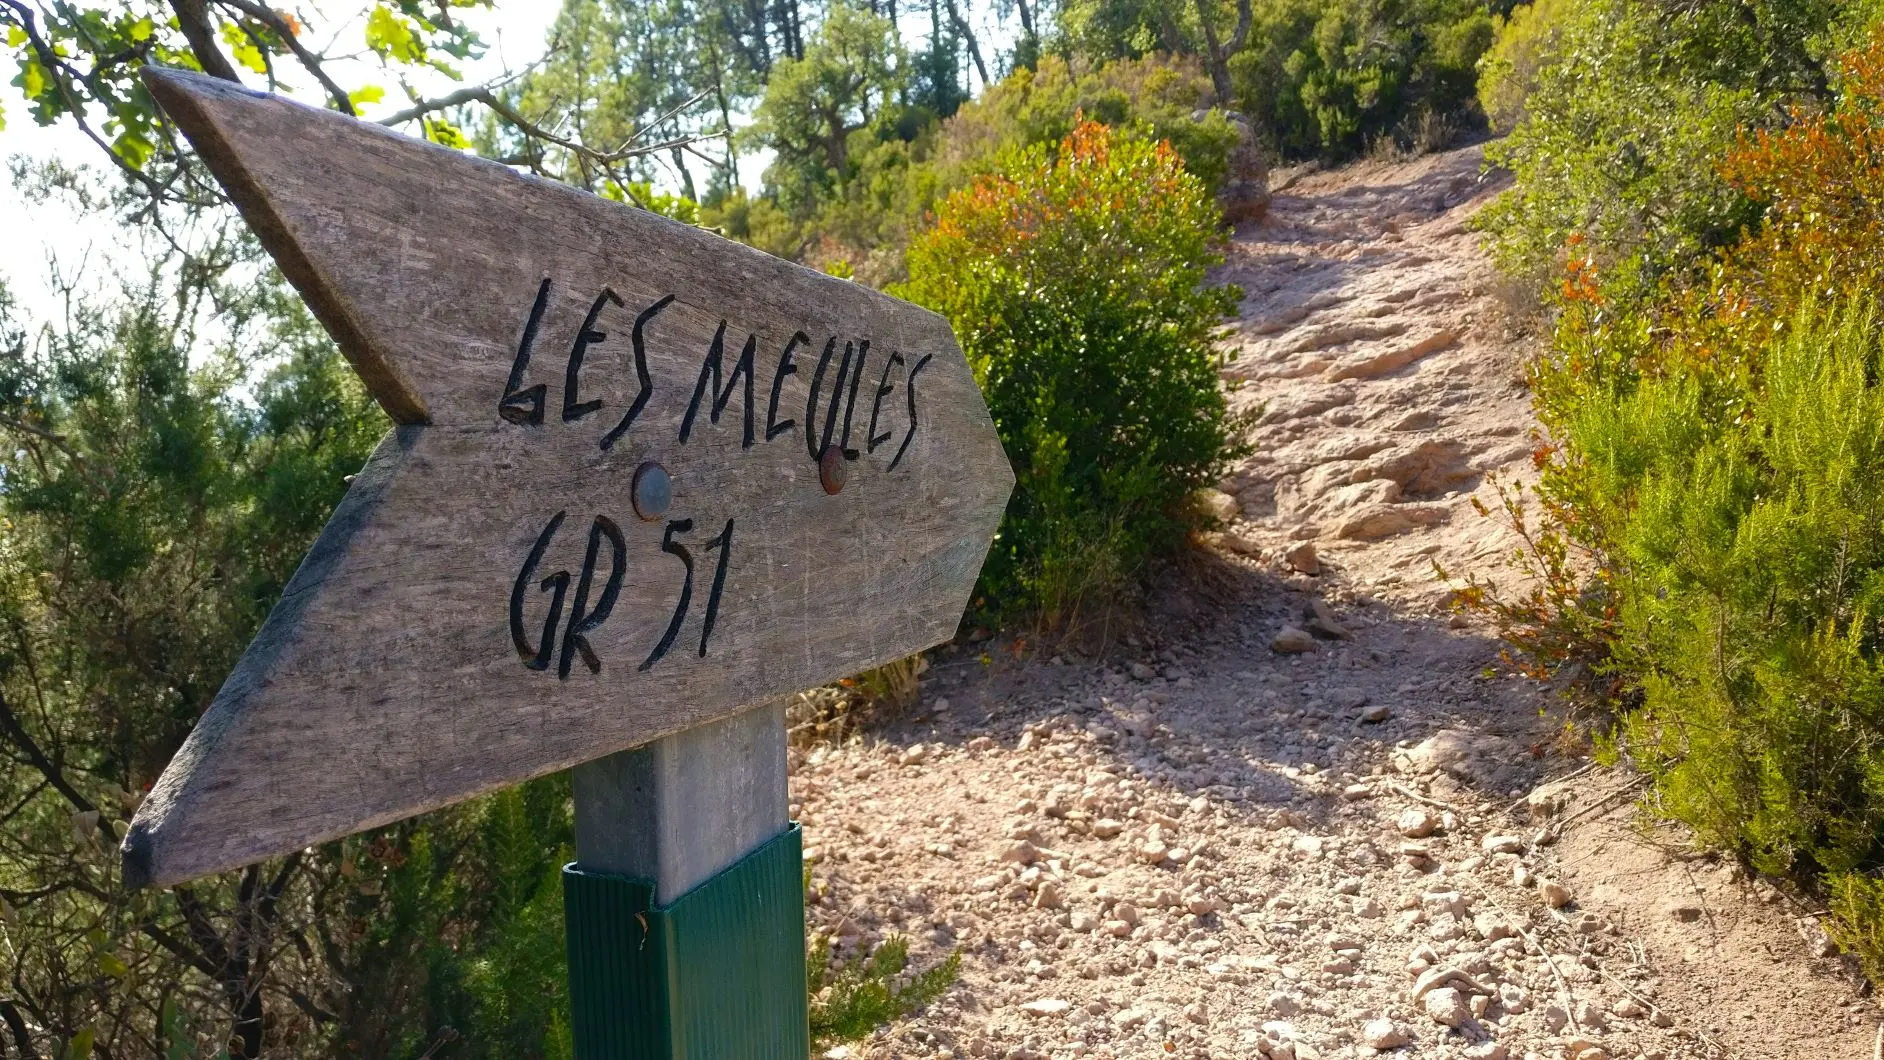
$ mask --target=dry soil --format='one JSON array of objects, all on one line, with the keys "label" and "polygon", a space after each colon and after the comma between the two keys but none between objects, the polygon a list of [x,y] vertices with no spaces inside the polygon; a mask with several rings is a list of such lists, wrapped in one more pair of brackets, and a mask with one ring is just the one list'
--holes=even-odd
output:
[{"label": "dry soil", "polygon": [[1499,187],[1470,148],[1405,162],[1299,175],[1276,196],[1269,218],[1238,231],[1220,277],[1246,291],[1239,322],[1226,343],[1225,383],[1237,408],[1261,408],[1256,453],[1224,481],[1217,555],[1159,594],[1154,620],[1101,661],[996,641],[940,653],[911,715],[852,743],[794,750],[793,812],[806,823],[814,929],[830,935],[842,960],[897,934],[911,939],[912,971],[961,952],[960,983],[928,1009],[836,1057],[1473,1057],[1872,1057],[1879,1013],[1818,929],[1815,910],[1696,851],[1680,831],[1644,821],[1638,780],[1581,758],[1549,689],[1504,675],[1492,631],[1442,606],[1464,572],[1507,581],[1513,536],[1470,502],[1495,500],[1492,476],[1522,482],[1535,441],[1519,365],[1532,341],[1509,327],[1469,217]]}]

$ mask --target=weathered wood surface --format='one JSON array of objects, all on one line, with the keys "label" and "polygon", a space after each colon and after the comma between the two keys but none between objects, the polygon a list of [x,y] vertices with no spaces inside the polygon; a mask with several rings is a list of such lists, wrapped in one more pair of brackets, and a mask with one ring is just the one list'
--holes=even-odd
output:
[{"label": "weathered wood surface", "polygon": [[[129,881],[163,886],[377,825],[639,744],[913,652],[952,635],[1013,483],[979,391],[946,322],[930,312],[689,227],[363,123],[197,75],[151,70],[146,80],[398,426],[363,469],[258,636],[137,814],[123,851]],[[656,521],[639,520],[629,498],[633,472],[655,460],[672,476],[672,506]],[[835,495],[820,487],[819,458],[825,440],[845,452],[846,485]],[[724,375],[702,370],[717,347]],[[732,379],[749,347],[752,370]]]}]

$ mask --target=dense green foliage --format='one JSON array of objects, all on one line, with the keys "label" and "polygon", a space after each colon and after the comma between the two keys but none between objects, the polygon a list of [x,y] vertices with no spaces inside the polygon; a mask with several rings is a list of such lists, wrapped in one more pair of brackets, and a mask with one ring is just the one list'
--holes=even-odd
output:
[{"label": "dense green foliage", "polygon": [[[386,423],[297,303],[268,283],[252,291],[187,289],[184,303],[155,283],[35,333],[0,320],[0,430],[11,451],[0,487],[0,741],[10,760],[0,779],[0,891],[8,918],[4,1012],[23,1055],[46,1055],[81,1037],[112,1056],[307,1053],[403,1057],[456,1042],[455,1056],[561,1055],[560,867],[570,845],[565,783],[542,782],[246,871],[163,892],[122,893],[115,851],[129,814],[209,700]],[[225,341],[213,343],[194,331],[213,292]],[[192,368],[188,351],[208,346],[214,355]]]},{"label": "dense green foliage", "polygon": [[1239,104],[1269,131],[1284,156],[1345,159],[1381,144],[1428,150],[1445,146],[1455,135],[1483,124],[1475,98],[1476,66],[1493,37],[1492,14],[1485,3],[1466,0],[1273,0],[1258,6],[1251,46],[1231,61]]},{"label": "dense green foliage", "polygon": [[1832,0],[1744,0],[1700,5],[1666,5],[1643,0],[1592,0],[1511,20],[1494,62],[1526,55],[1519,82],[1493,81],[1504,113],[1525,113],[1511,135],[1488,150],[1488,159],[1513,171],[1518,187],[1485,211],[1481,219],[1500,267],[1534,285],[1548,285],[1562,265],[1565,243],[1574,235],[1601,266],[1608,290],[1622,297],[1646,297],[1669,273],[1694,268],[1709,251],[1729,244],[1758,217],[1757,205],[1725,181],[1717,167],[1742,130],[1781,123],[1790,103],[1829,101],[1829,84],[1821,64],[1853,4]]},{"label": "dense green foliage", "polygon": [[981,579],[984,606],[995,613],[1039,609],[1049,624],[1076,619],[1080,606],[1115,590],[1148,554],[1171,545],[1188,525],[1182,505],[1195,489],[1215,479],[1236,442],[1217,377],[1213,337],[1239,296],[1233,287],[1203,288],[1204,271],[1219,260],[1214,210],[1204,188],[1167,145],[1116,133],[1090,121],[1074,130],[1052,155],[1039,144],[1008,154],[999,171],[948,198],[935,224],[909,251],[910,279],[898,292],[949,316],[979,381],[1019,482]]},{"label": "dense green foliage", "polygon": [[1528,96],[1536,89],[1539,73],[1557,50],[1559,36],[1573,9],[1573,0],[1538,0],[1514,8],[1507,17],[1495,19],[1493,43],[1480,60],[1477,93],[1481,108],[1494,132],[1509,133],[1523,116]]},{"label": "dense green foliage", "polygon": [[945,196],[993,169],[1005,152],[1025,146],[1058,144],[1082,116],[1170,142],[1191,169],[1213,189],[1224,180],[1238,133],[1220,110],[1192,117],[1209,86],[1197,64],[1163,59],[1123,60],[1077,74],[1066,61],[1048,55],[1035,70],[1019,70],[941,123],[906,120],[910,112],[895,112],[851,133],[841,167],[814,157],[809,168],[780,170],[790,154],[782,149],[770,175],[818,191],[796,198],[782,193],[756,198],[738,192],[704,208],[703,222],[770,251],[879,286],[903,278],[905,246]]},{"label": "dense green foliage", "polygon": [[[1497,602],[1513,642],[1543,668],[1577,657],[1593,663],[1619,716],[1618,746],[1657,780],[1656,805],[1762,871],[1791,874],[1830,899],[1835,931],[1875,976],[1884,976],[1884,438],[1884,350],[1878,338],[1884,256],[1884,35],[1824,67],[1812,66],[1798,42],[1848,33],[1853,12],[1747,4],[1742,37],[1712,25],[1685,43],[1646,9],[1596,4],[1591,25],[1570,24],[1541,69],[1510,148],[1525,160],[1498,235],[1523,270],[1554,243],[1569,265],[1556,290],[1553,346],[1531,368],[1536,403],[1552,444],[1540,452],[1542,523],[1530,529],[1537,584],[1524,599]],[[1626,143],[1658,143],[1628,189],[1590,168]],[[1596,62],[1598,46],[1642,52],[1615,82],[1570,70]],[[1534,126],[1578,114],[1593,148],[1560,165],[1574,137]],[[1770,14],[1788,37],[1764,41],[1754,30]],[[1674,101],[1652,120],[1641,109],[1660,99]],[[1685,131],[1661,114],[1694,117]]]}]

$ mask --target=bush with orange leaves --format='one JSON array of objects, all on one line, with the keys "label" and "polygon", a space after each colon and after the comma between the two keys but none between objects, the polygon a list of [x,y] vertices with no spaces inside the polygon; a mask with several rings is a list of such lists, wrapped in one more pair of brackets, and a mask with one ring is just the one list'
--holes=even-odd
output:
[{"label": "bush with orange leaves", "polygon": [[1019,482],[982,576],[981,609],[996,614],[1033,612],[1047,625],[1077,624],[1085,605],[1112,598],[1147,558],[1180,542],[1191,520],[1186,501],[1197,488],[1214,482],[1237,449],[1238,430],[1218,383],[1214,338],[1241,295],[1234,287],[1206,287],[1206,270],[1221,260],[1222,233],[1209,192],[1168,145],[1085,120],[1052,150],[1042,144],[1006,154],[998,171],[949,197],[908,253],[909,280],[897,292],[948,316],[974,369]]},{"label": "bush with orange leaves", "polygon": [[[1837,64],[1834,107],[1792,111],[1784,128],[1744,136],[1720,168],[1724,179],[1765,207],[1765,221],[1696,275],[1641,306],[1609,301],[1589,256],[1573,245],[1552,349],[1532,367],[1535,401],[1552,444],[1540,450],[1542,522],[1528,527],[1532,568],[1543,576],[1528,598],[1497,604],[1513,641],[1540,670],[1578,656],[1591,662],[1620,712],[1617,746],[1656,778],[1655,805],[1763,871],[1790,874],[1826,896],[1836,933],[1876,977],[1884,977],[1884,345],[1879,339],[1884,275],[1884,34],[1883,30]],[[1513,500],[1509,512],[1522,524],[1528,514]]]}]

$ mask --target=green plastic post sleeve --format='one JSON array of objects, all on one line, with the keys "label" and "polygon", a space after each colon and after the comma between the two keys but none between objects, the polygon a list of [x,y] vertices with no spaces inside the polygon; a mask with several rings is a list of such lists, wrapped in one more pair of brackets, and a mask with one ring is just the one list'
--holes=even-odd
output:
[{"label": "green plastic post sleeve", "polygon": [[809,1060],[801,829],[796,824],[668,906],[654,907],[652,881],[585,871],[573,863],[563,869],[572,1022],[577,1060]]}]

